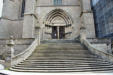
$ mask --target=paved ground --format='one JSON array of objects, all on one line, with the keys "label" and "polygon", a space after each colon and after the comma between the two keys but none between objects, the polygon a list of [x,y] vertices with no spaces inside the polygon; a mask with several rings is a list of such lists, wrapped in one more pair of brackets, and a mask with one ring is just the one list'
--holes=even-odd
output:
[{"label": "paved ground", "polygon": [[52,74],[57,75],[113,75],[113,73],[28,73],[16,72],[5,70],[0,70],[0,75],[3,75],[1,73],[8,75],[54,75]]}]

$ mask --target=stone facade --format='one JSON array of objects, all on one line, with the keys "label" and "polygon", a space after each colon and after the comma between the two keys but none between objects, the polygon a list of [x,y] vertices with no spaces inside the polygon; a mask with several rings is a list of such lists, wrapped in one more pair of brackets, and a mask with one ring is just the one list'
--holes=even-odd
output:
[{"label": "stone facade", "polygon": [[[18,54],[25,50],[31,43],[33,40],[35,38],[40,36],[41,40],[52,39],[73,39],[77,38],[80,34],[80,30],[82,27],[86,29],[85,31],[87,39],[88,38],[95,38],[95,32],[93,15],[90,4],[91,3],[90,0],[62,0],[62,2],[60,5],[56,5],[54,4],[54,0],[4,0],[3,7],[3,13],[1,19],[0,18],[0,49],[3,50],[4,50],[4,52],[2,51],[0,53],[3,53],[1,55],[7,50],[7,40],[8,40],[10,36],[12,36],[17,40],[15,46],[15,54]],[[23,7],[23,1],[25,1],[25,5]],[[24,13],[21,12],[25,11],[24,12]],[[25,14],[24,15],[24,16],[21,15]],[[1,43],[1,42],[5,42],[3,43]],[[23,10],[24,9],[26,10]]]},{"label": "stone facade", "polygon": [[[29,55],[29,50],[32,54],[32,52],[35,47],[35,45],[40,44],[40,39],[43,40],[59,39],[72,40],[76,38],[78,39],[79,36],[83,38],[79,38],[79,40],[87,38],[88,40],[94,48],[100,49],[102,51],[106,53],[112,53],[111,49],[111,42],[107,43],[102,40],[99,43],[100,39],[96,39],[95,34],[95,30],[93,14],[91,8],[91,0],[60,0],[61,4],[55,3],[55,0],[4,0],[3,7],[3,12],[2,16],[0,20],[0,60],[3,54],[9,55],[7,54],[11,55],[12,54],[11,49],[8,49],[7,42],[8,41],[10,36],[11,36],[15,37],[13,38],[15,43],[14,48],[14,54],[16,55],[21,53],[24,52],[23,56],[17,57],[19,59],[23,60],[24,57],[24,59]],[[91,49],[93,47],[89,47],[90,50]],[[35,38],[35,43],[33,42],[34,40]],[[25,4],[23,3],[24,1],[25,3]],[[25,50],[28,49],[27,51]],[[5,56],[8,57],[10,56]]]},{"label": "stone facade", "polygon": [[[4,0],[3,11],[2,20],[1,18],[0,27],[1,25],[0,34],[0,38],[9,38],[10,35],[12,35],[16,38],[35,38],[38,34],[39,28],[40,30],[42,40],[45,39],[52,39],[52,27],[58,26],[56,27],[64,26],[65,35],[65,39],[73,39],[77,37],[80,33],[80,28],[85,26],[87,34],[87,38],[90,38],[95,37],[95,30],[94,25],[93,16],[90,4],[90,0],[72,0],[66,1],[68,0],[62,0],[62,4],[60,5],[54,5],[54,0],[25,0],[25,10],[24,17],[21,17],[22,5],[23,0]],[[59,32],[59,37],[60,35],[60,30]],[[52,18],[47,18],[50,17]],[[56,14],[53,14],[54,13]],[[62,20],[59,20],[60,19]],[[51,23],[48,23],[49,22]]]}]

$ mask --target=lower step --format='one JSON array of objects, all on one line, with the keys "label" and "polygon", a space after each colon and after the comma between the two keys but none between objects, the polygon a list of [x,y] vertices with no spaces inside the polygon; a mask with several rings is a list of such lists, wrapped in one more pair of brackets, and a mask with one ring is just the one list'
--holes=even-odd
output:
[{"label": "lower step", "polygon": [[103,73],[108,72],[113,72],[113,68],[108,68],[96,69],[98,68],[94,69],[52,69],[50,70],[46,69],[48,70],[41,69],[43,70],[39,69],[32,70],[28,69],[30,70],[26,69],[27,70],[23,69],[16,69],[12,68],[9,70],[20,72],[40,72],[45,73],[43,72],[49,73],[47,72],[51,73],[49,72],[53,73],[51,72],[55,73],[58,72],[56,73],[63,72],[105,72]]}]

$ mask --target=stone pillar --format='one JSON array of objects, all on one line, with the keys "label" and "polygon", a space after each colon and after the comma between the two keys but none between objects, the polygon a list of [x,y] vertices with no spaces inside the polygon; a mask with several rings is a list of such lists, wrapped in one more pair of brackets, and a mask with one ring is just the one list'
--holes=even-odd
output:
[{"label": "stone pillar", "polygon": [[40,46],[40,40],[41,42],[40,37],[40,28],[39,31],[38,36],[39,34],[38,39],[38,43]]},{"label": "stone pillar", "polygon": [[60,37],[59,33],[60,35],[59,30],[59,25],[57,28],[57,34],[55,34],[59,37],[57,38],[60,39]]},{"label": "stone pillar", "polygon": [[85,27],[81,27],[80,30],[80,40],[82,44],[83,42],[83,40],[86,39],[86,28]]},{"label": "stone pillar", "polygon": [[13,38],[13,36],[11,36],[8,44],[6,45],[8,45],[11,52],[11,67],[13,65],[12,62],[12,60],[14,56],[14,43],[15,45]]},{"label": "stone pillar", "polygon": [[24,21],[23,24],[23,33],[22,37],[25,38],[34,38],[34,34],[35,30],[34,31],[35,27],[35,23],[36,25],[35,21],[36,19],[35,10],[36,4],[36,0],[26,0],[25,7]]},{"label": "stone pillar", "polygon": [[81,0],[81,20],[82,24],[86,29],[86,34],[87,38],[95,38],[95,31],[94,20],[93,13],[91,9],[91,0]]}]

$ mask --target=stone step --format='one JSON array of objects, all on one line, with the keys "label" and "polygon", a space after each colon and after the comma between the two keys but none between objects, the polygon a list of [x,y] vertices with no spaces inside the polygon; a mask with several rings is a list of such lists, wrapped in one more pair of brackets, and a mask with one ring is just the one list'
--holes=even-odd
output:
[{"label": "stone step", "polygon": [[35,64],[33,65],[40,65],[38,64],[43,65],[64,65],[75,64],[79,64],[77,65],[82,64],[80,65],[84,64],[82,65],[87,64],[96,64],[94,63],[100,64],[104,64],[102,65],[106,64],[105,65],[110,63],[106,62],[101,62],[103,63],[99,62],[75,62],[77,63],[73,62],[64,62],[66,63],[62,62],[63,63],[59,62],[50,62],[52,63],[48,62],[42,62],[44,63],[40,62],[24,62],[17,65],[28,65],[33,64],[31,65]]},{"label": "stone step", "polygon": [[70,48],[69,50],[67,49],[52,49],[54,50],[48,49],[49,50],[45,49],[38,49],[35,51],[33,52],[39,51],[82,51],[89,52],[89,50],[85,49],[74,49],[76,48],[72,49]]},{"label": "stone step", "polygon": [[[75,52],[69,52],[71,51],[67,52],[64,52],[60,51],[62,52],[55,51],[57,52],[52,51],[54,52],[36,52],[38,53],[34,52],[33,54],[38,55],[58,55],[56,56],[60,55],[77,55],[75,56],[79,55],[78,56],[82,54],[84,56],[95,56],[95,55],[89,52],[77,52],[79,53]],[[72,57],[73,57],[74,56],[72,56]]]},{"label": "stone step", "polygon": [[80,62],[76,63],[74,62],[68,63],[70,62],[65,63],[67,62],[63,63],[59,62],[53,62],[55,63],[51,62],[52,63],[48,62],[42,62],[44,63],[40,62],[23,62],[25,63],[21,63],[16,66],[30,66],[30,65],[34,66],[32,65],[37,66],[43,66],[41,67],[46,66],[73,66],[71,65],[75,66],[73,65],[78,66],[94,66],[99,65],[104,66],[108,65],[107,66],[112,64],[110,64],[106,62],[102,62],[104,63],[98,62],[99,63],[95,62],[97,63],[93,62],[88,62],[78,63]]},{"label": "stone step", "polygon": [[73,53],[71,54],[82,53],[88,53],[93,55],[90,51],[86,50],[38,50],[32,53],[39,53],[37,54],[42,53],[46,53],[46,54],[50,53],[48,54],[55,53],[53,54],[57,53],[55,54],[60,53],[66,53],[64,54],[68,53],[66,54]]},{"label": "stone step", "polygon": [[63,46],[67,45],[68,47],[68,45],[73,46],[77,46],[77,45],[81,46],[81,44],[79,43],[44,43],[46,44],[41,44],[38,46],[52,46],[50,45],[56,46],[54,45],[61,46],[62,45]]},{"label": "stone step", "polygon": [[[79,47],[77,48],[82,47],[83,49],[83,46],[79,45],[53,45],[47,46],[41,45],[35,48],[73,48]],[[53,47],[51,47],[51,46],[52,46]]]},{"label": "stone step", "polygon": [[111,64],[107,62],[93,62],[95,61],[89,62],[35,62],[29,61],[31,62],[26,62],[20,63],[20,65],[23,64],[46,64],[44,65],[49,64],[53,65],[52,64],[54,65],[63,64],[96,64],[94,63],[103,64]]},{"label": "stone step", "polygon": [[100,62],[103,63],[105,62],[110,63],[106,61],[101,59],[101,61],[95,61],[98,59],[94,60],[96,59],[92,60],[31,60],[27,59],[29,60],[25,60],[22,62],[79,62],[84,63],[84,62],[88,63],[93,62],[91,63],[96,63]]},{"label": "stone step", "polygon": [[56,56],[61,55],[68,55],[66,56],[70,55],[68,56],[72,55],[72,58],[74,54],[75,55],[78,56],[76,55],[80,56],[78,55],[89,56],[96,56],[94,55],[89,52],[69,52],[71,51],[67,52],[64,52],[60,51],[62,52],[55,51],[57,52],[52,51],[50,52],[36,52],[38,53],[34,52],[33,55],[58,55]]},{"label": "stone step", "polygon": [[62,68],[113,68],[113,65],[103,65],[105,66],[101,65],[73,65],[65,66],[67,65],[62,66],[64,65],[60,66],[56,65],[57,66],[46,66],[34,65],[30,65],[28,66],[16,66],[16,68],[31,68],[35,69],[38,68],[36,69],[40,68],[43,69],[41,68],[48,69],[55,68],[55,69],[59,68],[57,69]]},{"label": "stone step", "polygon": [[43,43],[64,43],[62,44],[67,43],[79,43],[79,41],[77,40],[71,40],[59,39],[60,40],[56,39],[53,39],[49,40],[44,40],[40,42]]},{"label": "stone step", "polygon": [[[64,45],[60,45],[54,44],[56,45],[50,44],[52,45],[41,45],[35,48],[70,48],[82,47],[83,49],[83,46],[79,45],[69,45],[71,44]],[[53,47],[51,47],[51,46],[52,46]]]},{"label": "stone step", "polygon": [[39,54],[35,53],[31,56],[29,57],[56,57],[54,58],[59,57],[74,57],[72,58],[79,57],[95,57],[95,58],[99,56],[97,56],[89,55],[89,53],[85,53],[87,54],[86,56],[84,53],[72,54],[64,54],[66,53],[62,54],[64,53],[60,54],[56,54],[50,53],[52,54],[45,54],[41,53]]},{"label": "stone step", "polygon": [[54,46],[61,46],[59,47],[64,46],[83,46],[79,43],[69,43],[71,44],[67,43],[63,44],[57,43],[51,43],[47,44],[40,44],[39,47],[42,46],[46,47],[50,47],[51,45]]},{"label": "stone step", "polygon": [[102,66],[104,67],[105,66],[110,66],[111,67],[112,66],[113,68],[113,65],[107,64],[99,64],[89,63],[85,64],[87,63],[83,64],[19,64],[14,67],[33,67],[31,68],[36,67],[49,67],[47,68],[51,67],[55,67],[53,68],[58,67],[96,67],[99,66],[97,67]]},{"label": "stone step", "polygon": [[63,72],[61,73],[66,72],[97,72],[95,73],[100,72],[98,73],[102,72],[105,73],[108,72],[106,73],[110,72],[109,73],[113,72],[113,69],[111,68],[110,68],[102,69],[104,68],[100,69],[75,69],[61,70],[62,69],[58,70],[53,70],[55,69],[51,70],[26,70],[18,69],[10,68],[10,70],[20,72],[38,72],[45,73],[43,72],[47,73],[51,73],[49,72],[54,73],[58,73]]},{"label": "stone step", "polygon": [[96,59],[97,57],[98,56],[93,56],[89,55],[91,56],[81,55],[33,55],[28,58],[29,59],[37,59],[37,60],[42,58],[43,60],[43,58],[48,59],[60,59],[64,58],[64,60],[73,59],[82,59],[80,60],[85,59]]},{"label": "stone step", "polygon": [[10,70],[18,72],[33,72],[46,73],[64,73],[65,71],[65,73],[69,72],[73,73],[71,72],[79,72],[77,73],[84,72],[91,72],[96,73],[94,72],[99,73],[109,73],[113,72],[113,69],[96,69],[90,70],[92,69],[82,70],[23,70],[10,68]]},{"label": "stone step", "polygon": [[52,47],[50,46],[55,47],[66,47],[64,46],[71,47],[82,47],[82,45],[80,44],[56,44],[52,43],[50,44],[41,44],[37,47]]},{"label": "stone step", "polygon": [[40,54],[38,55],[33,55],[28,58],[28,59],[35,58],[33,59],[37,58],[35,59],[40,58],[55,58],[53,59],[60,58],[64,58],[64,59],[68,58],[66,59],[71,58],[75,58],[80,59],[78,58],[82,59],[80,58],[86,59],[91,58],[95,59],[93,58],[97,58],[97,56],[94,56],[89,54],[85,55],[86,54],[80,55],[82,54],[69,55],[64,55],[66,54],[61,55],[57,55],[53,54],[53,55],[46,54],[44,55]]},{"label": "stone step", "polygon": [[68,48],[64,47],[66,48],[60,48],[56,47],[58,48],[36,48],[36,51],[41,50],[86,50],[84,48],[80,47],[76,47],[72,48],[71,46],[71,48],[67,47]]},{"label": "stone step", "polygon": [[[33,52],[33,54],[38,55],[45,55],[43,54],[50,55],[72,55],[85,54],[83,55],[88,54],[88,55],[92,53],[89,52],[84,52],[86,51],[82,52],[76,51],[71,52],[69,51],[70,52],[60,51],[61,52],[57,51],[40,51],[38,52]],[[94,54],[92,54],[92,55],[93,55]]]},{"label": "stone step", "polygon": [[63,56],[67,56],[65,55],[69,56],[73,56],[71,57],[77,56],[81,56],[79,55],[84,56],[90,56],[88,57],[92,56],[99,57],[92,54],[89,52],[61,52],[55,51],[57,52],[36,52],[38,53],[35,52],[32,54],[37,56],[40,55],[38,56],[43,55],[52,55],[56,56],[54,55],[60,56],[58,55]]},{"label": "stone step", "polygon": [[26,70],[41,70],[45,71],[43,70],[47,71],[46,70],[50,71],[53,70],[55,71],[60,70],[58,71],[63,70],[69,70],[67,71],[72,70],[76,70],[74,71],[79,70],[102,70],[106,71],[104,70],[109,69],[113,70],[113,67],[80,67],[68,68],[61,68],[63,67],[57,68],[46,68],[42,67],[38,68],[30,68],[22,67],[24,68],[20,67],[13,67],[13,69],[17,69]]},{"label": "stone step", "polygon": [[53,63],[51,64],[63,64],[74,63],[78,64],[85,63],[91,64],[89,63],[101,63],[108,64],[108,62],[100,60],[101,61],[97,61],[97,62],[92,60],[88,61],[87,60],[83,61],[75,61],[67,62],[69,61],[58,62],[60,61],[52,62],[54,61],[47,62],[43,62],[39,61],[41,62],[37,61],[33,61],[30,60],[22,62],[23,63],[40,63],[44,64],[42,63],[46,64],[45,63],[49,64]]},{"label": "stone step", "polygon": [[64,57],[60,58],[62,57],[59,58],[59,57],[54,58],[56,57],[52,58],[54,57],[32,57],[28,59],[33,60],[97,60],[98,61],[102,59],[97,59],[89,57],[90,58],[84,58],[82,57],[83,58],[79,58],[67,57],[68,58]]},{"label": "stone step", "polygon": [[34,53],[37,52],[37,53],[40,52],[89,52],[89,50],[79,49],[80,50],[76,49],[68,49],[70,50],[64,49],[59,50],[61,49],[56,49],[52,50],[50,49],[46,50],[48,49],[39,50],[41,49],[34,51]]},{"label": "stone step", "polygon": [[45,43],[43,44],[39,44],[42,45],[46,46],[49,45],[81,45],[81,43]]},{"label": "stone step", "polygon": [[90,59],[86,58],[88,59],[84,58],[80,58],[76,59],[78,58],[72,59],[67,58],[69,59],[51,59],[53,58],[49,59],[43,59],[45,58],[39,59],[35,59],[31,58],[33,59],[25,59],[28,60],[73,60],[71,61],[76,60],[78,61],[83,60],[80,62],[84,61],[88,61],[88,62],[93,61],[97,62],[95,61],[102,61],[102,59],[91,59],[93,58]]}]

